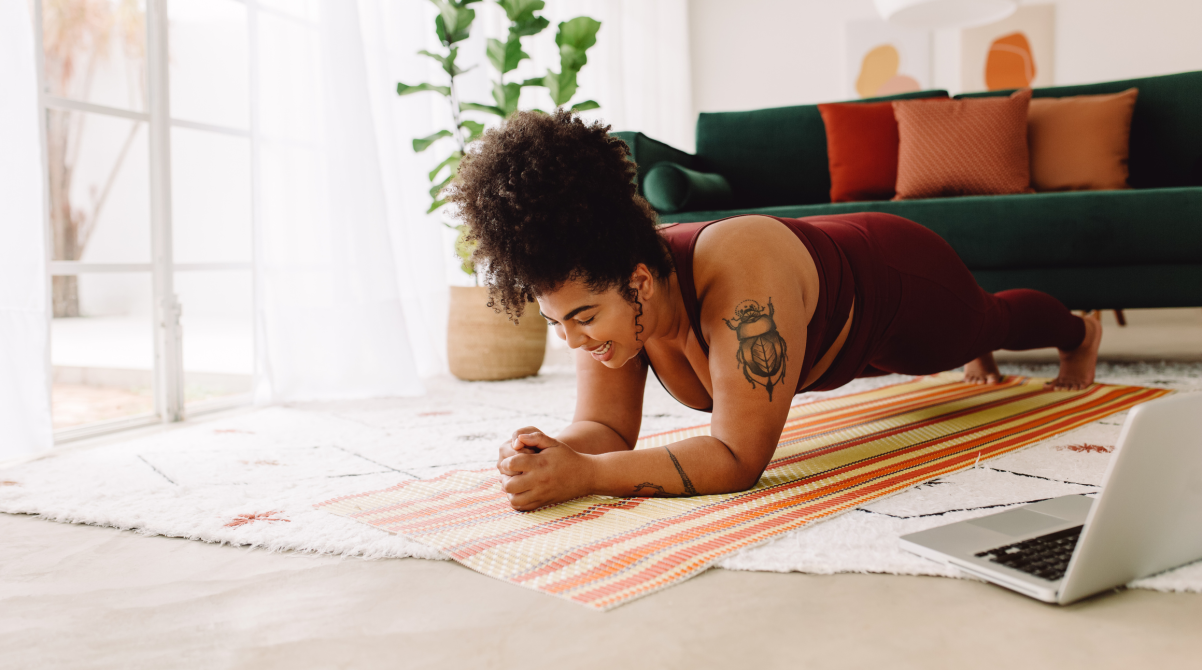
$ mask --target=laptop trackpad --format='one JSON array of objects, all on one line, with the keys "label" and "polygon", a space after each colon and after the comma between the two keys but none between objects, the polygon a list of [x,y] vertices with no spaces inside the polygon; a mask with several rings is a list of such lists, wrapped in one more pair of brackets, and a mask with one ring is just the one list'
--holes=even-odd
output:
[{"label": "laptop trackpad", "polygon": [[1066,520],[1024,509],[1018,509],[967,521],[967,523],[1012,536],[1020,536],[1064,524]]}]

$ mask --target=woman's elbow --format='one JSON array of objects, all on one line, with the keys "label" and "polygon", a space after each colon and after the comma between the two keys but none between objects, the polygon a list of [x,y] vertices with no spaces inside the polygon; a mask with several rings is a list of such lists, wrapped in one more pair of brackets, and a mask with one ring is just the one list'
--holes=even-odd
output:
[{"label": "woman's elbow", "polygon": [[739,468],[731,482],[732,492],[744,491],[756,486],[766,467],[766,464]]}]

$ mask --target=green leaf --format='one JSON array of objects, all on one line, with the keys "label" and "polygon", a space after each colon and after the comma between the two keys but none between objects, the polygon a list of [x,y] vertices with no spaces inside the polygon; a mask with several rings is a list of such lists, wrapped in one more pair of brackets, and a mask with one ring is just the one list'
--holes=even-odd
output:
[{"label": "green leaf", "polygon": [[596,36],[602,23],[586,16],[581,16],[559,24],[555,43],[560,47],[561,67],[563,72],[573,71],[578,72],[587,62],[586,51],[596,44]]},{"label": "green leaf", "polygon": [[453,47],[446,56],[430,52],[426,50],[421,50],[416,53],[427,56],[439,62],[446,73],[452,77],[460,75],[467,71],[456,66],[455,61],[458,54],[458,47]]},{"label": "green leaf", "polygon": [[550,21],[543,17],[535,17],[528,20],[513,22],[509,29],[509,34],[511,38],[519,38],[534,35],[540,33],[550,25]]},{"label": "green leaf", "polygon": [[571,111],[585,111],[600,108],[600,104],[592,100],[587,100],[576,104],[571,107]]},{"label": "green leaf", "polygon": [[474,121],[465,120],[461,122],[460,127],[468,129],[469,133],[465,139],[465,143],[468,143],[478,138],[485,131],[485,124]]},{"label": "green leaf", "polygon": [[445,129],[423,138],[417,138],[412,141],[413,148],[415,152],[420,152],[424,151],[436,141],[444,137],[452,137],[452,132]]},{"label": "green leaf", "polygon": [[494,83],[492,94],[494,99],[497,103],[497,107],[503,111],[503,116],[508,116],[517,110],[521,87],[519,83],[513,83],[501,85],[500,83]]},{"label": "green leaf", "polygon": [[506,43],[490,37],[487,41],[486,53],[491,63],[502,75],[516,69],[522,60],[529,58],[529,55],[522,51],[520,41],[512,36]]},{"label": "green leaf", "polygon": [[431,213],[446,204],[447,200],[443,200],[435,199],[432,203],[428,209],[427,214]]},{"label": "green leaf", "polygon": [[449,176],[440,182],[432,186],[429,190],[430,197],[437,199],[442,190],[452,181],[453,177]]},{"label": "green leaf", "polygon": [[542,86],[546,85],[543,77],[537,77],[535,78],[527,79],[520,83],[520,86],[525,87]]},{"label": "green leaf", "polygon": [[441,171],[448,166],[450,167],[450,172],[449,176],[453,179],[456,175],[458,166],[463,156],[462,152],[456,151],[444,160],[429,173],[429,181],[434,182]]},{"label": "green leaf", "polygon": [[460,107],[461,111],[476,111],[488,113],[503,117],[505,116],[505,112],[500,107],[467,102],[461,102]]},{"label": "green leaf", "polygon": [[576,71],[557,73],[550,71],[544,78],[544,84],[548,89],[554,104],[558,107],[567,103],[577,91]]},{"label": "green leaf", "polygon": [[534,18],[533,13],[544,9],[545,5],[544,0],[498,0],[498,4],[505,10],[507,18],[512,22],[520,22]]},{"label": "green leaf", "polygon": [[461,260],[461,268],[466,273],[470,275],[475,275],[475,268],[471,258],[476,246],[475,241],[468,239],[468,230],[467,226],[461,224],[455,228],[459,233],[454,245],[456,254]]},{"label": "green leaf", "polygon": [[440,40],[444,45],[449,46],[453,43],[467,39],[470,33],[470,28],[475,16],[475,11],[466,7],[466,3],[458,3],[451,0],[430,0],[439,9],[439,15],[436,19],[436,31]]},{"label": "green leaf", "polygon": [[447,86],[436,86],[428,83],[424,83],[416,85],[409,85],[399,82],[397,83],[397,93],[401,96],[423,91],[431,91],[439,93],[445,96],[450,96],[450,88]]}]

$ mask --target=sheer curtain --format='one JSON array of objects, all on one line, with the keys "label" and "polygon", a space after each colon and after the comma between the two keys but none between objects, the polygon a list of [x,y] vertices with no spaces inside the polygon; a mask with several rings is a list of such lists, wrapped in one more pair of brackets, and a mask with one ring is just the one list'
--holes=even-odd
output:
[{"label": "sheer curtain", "polygon": [[0,461],[45,450],[52,446],[49,378],[49,306],[44,211],[43,165],[39,137],[35,52],[31,17],[25,0],[0,0],[0,92],[0,176],[0,319]]},{"label": "sheer curtain", "polygon": [[[256,254],[259,294],[256,326],[259,344],[256,398],[261,402],[421,394],[420,374],[439,371],[439,353],[424,325],[437,316],[437,304],[423,304],[427,259],[442,259],[439,238],[407,224],[408,204],[398,176],[398,163],[414,162],[395,147],[398,121],[388,114],[385,94],[396,89],[376,36],[364,34],[385,3],[372,1],[321,0],[314,15],[300,22],[261,12],[256,31],[259,71],[252,76],[256,99],[258,240]],[[445,289],[439,267],[437,281]]]}]

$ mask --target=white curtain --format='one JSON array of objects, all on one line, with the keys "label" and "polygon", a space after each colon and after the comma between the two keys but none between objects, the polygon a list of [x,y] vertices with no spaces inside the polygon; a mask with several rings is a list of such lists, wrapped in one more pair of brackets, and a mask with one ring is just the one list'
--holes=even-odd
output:
[{"label": "white curtain", "polygon": [[258,117],[258,212],[260,221],[256,263],[259,282],[257,399],[261,402],[422,394],[420,374],[441,370],[440,353],[426,326],[440,315],[428,296],[446,288],[441,275],[440,237],[422,230],[424,215],[411,222],[398,164],[415,160],[396,149],[397,120],[389,115],[387,93],[396,89],[374,25],[384,2],[323,0],[310,21],[296,22],[262,12],[256,32],[260,67],[255,92]]},{"label": "white curtain", "polygon": [[52,446],[49,377],[49,305],[44,213],[43,165],[39,137],[35,52],[32,23],[25,0],[0,0],[0,113],[0,228],[0,461],[45,450]]}]

